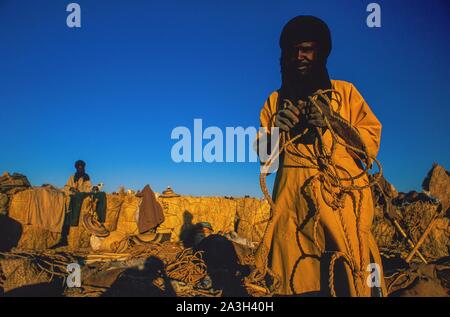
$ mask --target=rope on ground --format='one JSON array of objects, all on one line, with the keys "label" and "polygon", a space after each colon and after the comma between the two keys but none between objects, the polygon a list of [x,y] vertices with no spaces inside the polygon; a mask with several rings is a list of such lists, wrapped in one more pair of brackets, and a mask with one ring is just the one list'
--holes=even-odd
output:
[{"label": "rope on ground", "polygon": [[192,249],[185,249],[178,255],[175,261],[170,264],[166,266],[166,273],[169,278],[181,281],[190,285],[195,285],[202,279],[207,275],[207,268],[205,263],[203,260],[201,252],[193,252]]},{"label": "rope on ground", "polygon": [[28,260],[35,265],[40,270],[39,276],[44,272],[50,275],[50,281],[52,281],[54,277],[58,277],[62,278],[64,283],[67,276],[67,265],[73,263],[78,263],[78,259],[74,256],[64,252],[56,252],[51,250],[39,251],[18,250],[11,252],[0,252],[0,255],[6,259],[11,258],[24,259]]}]

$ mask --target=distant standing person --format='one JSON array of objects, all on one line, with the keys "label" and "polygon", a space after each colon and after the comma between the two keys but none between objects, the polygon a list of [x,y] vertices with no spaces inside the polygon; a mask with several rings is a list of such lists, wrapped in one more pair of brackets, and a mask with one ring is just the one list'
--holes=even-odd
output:
[{"label": "distant standing person", "polygon": [[74,175],[70,176],[69,181],[68,179],[67,183],[64,188],[66,191],[73,192],[90,192],[92,189],[92,187],[89,175],[85,172],[85,168],[86,164],[83,160],[79,160],[75,162],[75,167],[76,171]]}]

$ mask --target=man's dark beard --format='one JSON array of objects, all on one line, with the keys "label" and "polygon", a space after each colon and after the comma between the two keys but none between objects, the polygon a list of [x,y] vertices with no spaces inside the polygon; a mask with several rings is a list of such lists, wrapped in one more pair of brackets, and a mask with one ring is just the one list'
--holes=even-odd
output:
[{"label": "man's dark beard", "polygon": [[78,169],[75,174],[74,176],[74,180],[75,184],[81,177],[84,181],[86,181],[90,180],[89,176],[87,175],[83,167],[83,169]]},{"label": "man's dark beard", "polygon": [[331,89],[331,83],[326,66],[326,62],[320,62],[313,65],[308,74],[304,75],[300,74],[298,69],[296,69],[296,65],[286,62],[282,58],[281,63],[282,83],[280,91],[281,100],[287,99],[291,100],[295,105],[298,100],[305,101],[315,92],[319,89]]},{"label": "man's dark beard", "polygon": [[[278,109],[283,106],[283,100],[289,99],[295,106],[299,100],[308,101],[308,97],[320,89],[324,90],[331,88],[331,83],[326,66],[326,61],[319,61],[310,68],[309,73],[304,75],[300,74],[298,69],[296,69],[297,65],[289,63],[282,59],[281,61],[282,85],[279,91],[280,97],[278,100]],[[313,144],[316,137],[316,131],[311,129],[297,141],[300,143],[307,144]],[[301,123],[293,127],[291,134],[296,135],[303,132],[308,126]],[[328,96],[331,100],[331,93],[327,93]]]}]

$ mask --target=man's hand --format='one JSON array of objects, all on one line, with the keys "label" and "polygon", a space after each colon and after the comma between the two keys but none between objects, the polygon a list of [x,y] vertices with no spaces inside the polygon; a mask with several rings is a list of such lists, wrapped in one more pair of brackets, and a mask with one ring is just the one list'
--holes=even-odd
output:
[{"label": "man's hand", "polygon": [[348,144],[354,147],[359,149],[364,152],[366,152],[366,148],[361,138],[360,137],[351,126],[344,123],[330,115],[332,110],[327,105],[317,101],[318,104],[323,114],[321,114],[315,105],[310,105],[304,108],[306,113],[307,122],[312,126],[319,127],[327,127],[323,116],[326,116],[334,132],[340,137]]},{"label": "man's hand", "polygon": [[287,132],[291,129],[297,124],[298,124],[300,120],[299,119],[300,111],[297,107],[290,103],[289,103],[287,107],[284,109],[279,111],[276,116],[275,119],[275,126],[279,127],[282,130]]},{"label": "man's hand", "polygon": [[307,125],[314,127],[325,127],[326,125],[323,114],[322,115],[316,107],[316,106],[309,103],[307,105],[301,108],[301,112],[306,121],[305,121]]}]

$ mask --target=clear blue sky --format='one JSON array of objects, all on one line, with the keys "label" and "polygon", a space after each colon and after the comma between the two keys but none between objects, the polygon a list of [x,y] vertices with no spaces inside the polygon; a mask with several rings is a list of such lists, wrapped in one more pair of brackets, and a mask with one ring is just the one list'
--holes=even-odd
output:
[{"label": "clear blue sky", "polygon": [[291,18],[300,14],[311,14],[323,18],[331,27],[334,46],[329,62],[331,78],[350,81],[358,88],[383,124],[382,144],[379,156],[388,179],[400,190],[419,189],[422,179],[435,161],[449,168],[450,145],[448,123],[450,113],[448,95],[450,85],[449,36],[450,6],[447,0],[413,1],[378,1],[382,9],[382,28],[370,30],[366,25],[366,5],[372,1],[352,0],[321,1],[237,0],[230,1],[194,0],[189,1],[81,0],[82,29],[69,29],[66,25],[66,5],[72,1],[54,0],[0,0],[0,170],[26,174],[34,185],[49,183],[62,186],[73,171],[73,161],[82,158],[88,163],[87,170],[94,183],[105,182],[107,192],[115,190],[121,185],[137,190],[148,183],[158,192],[170,185],[181,194],[208,195],[261,195],[258,182],[258,165],[253,163],[178,164],[171,162],[170,151],[174,141],[169,136],[175,126],[193,127],[193,118],[202,118],[204,126],[258,126],[260,109],[268,94],[280,86],[278,37],[282,27]]}]

